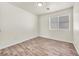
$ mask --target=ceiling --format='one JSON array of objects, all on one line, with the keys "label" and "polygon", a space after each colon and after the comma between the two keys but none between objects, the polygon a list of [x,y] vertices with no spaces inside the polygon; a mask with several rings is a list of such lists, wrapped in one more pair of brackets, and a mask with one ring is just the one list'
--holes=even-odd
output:
[{"label": "ceiling", "polygon": [[[73,6],[74,3],[70,2],[43,2],[43,6],[39,7],[38,5],[37,7],[37,2],[11,2],[9,3],[18,7],[28,11],[34,14],[39,15],[51,12],[54,12],[59,10],[68,8]],[[49,10],[46,9],[49,8]]]}]

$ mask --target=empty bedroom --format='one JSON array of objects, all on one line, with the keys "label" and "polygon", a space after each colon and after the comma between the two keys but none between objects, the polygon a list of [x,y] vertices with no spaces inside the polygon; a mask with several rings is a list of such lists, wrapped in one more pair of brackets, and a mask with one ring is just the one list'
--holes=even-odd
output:
[{"label": "empty bedroom", "polygon": [[78,56],[79,54],[79,23],[79,3],[77,2],[0,2],[0,56]]}]

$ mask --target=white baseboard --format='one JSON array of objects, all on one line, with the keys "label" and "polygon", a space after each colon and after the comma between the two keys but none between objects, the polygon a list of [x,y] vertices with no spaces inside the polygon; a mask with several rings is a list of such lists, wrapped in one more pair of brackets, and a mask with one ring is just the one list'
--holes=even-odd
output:
[{"label": "white baseboard", "polygon": [[[43,37],[56,40],[58,39],[48,36],[42,35],[39,36],[42,37]],[[61,40],[57,40],[59,41],[68,42],[69,43],[73,43],[71,41]]]},{"label": "white baseboard", "polygon": [[73,42],[73,44],[78,54],[79,54],[79,49],[75,42]]},{"label": "white baseboard", "polygon": [[2,49],[15,45],[23,42],[37,37],[39,36],[32,36],[27,38],[22,40],[18,40],[15,42],[10,43],[6,44],[0,46],[0,49]]},{"label": "white baseboard", "polygon": [[[5,49],[3,48],[9,47],[15,45],[19,43],[21,43],[25,41],[29,40],[33,38],[40,37],[38,36],[51,39],[57,40],[57,39],[56,39],[52,37],[41,35],[34,35],[36,36],[32,36],[22,40],[17,40],[16,42],[8,43],[1,45],[0,44],[0,49]],[[59,41],[64,41],[62,40],[58,40]],[[67,42],[69,41],[65,41],[63,42]],[[68,42],[71,43],[73,42]]]}]

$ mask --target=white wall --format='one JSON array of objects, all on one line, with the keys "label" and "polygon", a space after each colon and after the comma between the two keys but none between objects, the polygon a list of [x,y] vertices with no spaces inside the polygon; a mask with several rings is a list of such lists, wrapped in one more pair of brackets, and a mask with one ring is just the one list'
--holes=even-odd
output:
[{"label": "white wall", "polygon": [[[73,32],[72,27],[72,8],[68,8],[68,9],[63,10],[52,13],[41,15],[39,16],[40,26],[40,36],[41,36],[54,39],[56,40],[68,42],[72,42],[73,38],[72,40],[72,30]],[[69,14],[70,16],[70,31],[59,31],[53,30],[49,30],[49,16],[53,15],[51,16],[56,15],[63,15],[64,14]]]},{"label": "white wall", "polygon": [[14,44],[21,42],[30,38],[36,37],[38,35],[37,32],[38,32],[37,29],[38,25],[37,24],[37,16],[32,14],[31,13],[26,11],[22,9],[12,5],[8,3],[2,3],[1,1],[0,6],[0,31],[1,29],[0,36],[0,49]]},{"label": "white wall", "polygon": [[[39,21],[37,16],[32,14],[29,12],[27,12],[27,11],[20,8],[12,5],[8,3],[0,3],[0,31],[1,29],[0,36],[0,49],[14,44],[27,40],[31,38],[36,37],[40,34],[40,36],[42,36],[58,40],[62,41],[71,42],[72,42],[72,30],[73,32],[72,27],[73,24],[72,23],[72,17],[73,19],[72,14],[72,9],[68,9],[56,12],[50,14],[40,15],[39,17]],[[61,15],[66,14],[69,13],[71,19],[70,20],[70,31],[58,31],[60,32],[53,30],[49,30],[48,21],[49,15]],[[75,17],[73,18],[77,20],[77,21],[75,21],[74,23],[75,25],[74,26],[75,31],[74,30],[75,35],[74,34],[75,41],[74,39],[75,43],[73,44],[75,44],[77,49],[79,49],[78,45],[79,45],[78,35],[76,38],[76,34],[77,36],[79,33],[77,29],[76,31],[76,29],[77,28],[78,29],[78,27],[76,24],[79,24],[77,22],[78,20],[77,17],[78,19],[78,13],[79,15],[78,11],[79,9],[75,4],[74,9],[75,7],[74,11],[74,15]],[[75,26],[77,27],[75,28]]]},{"label": "white wall", "polygon": [[79,3],[75,3],[74,5],[73,12],[73,26],[74,32],[73,30],[74,34],[73,32],[74,36],[73,34],[74,38],[73,36],[74,40],[74,45],[78,53],[79,53]]}]

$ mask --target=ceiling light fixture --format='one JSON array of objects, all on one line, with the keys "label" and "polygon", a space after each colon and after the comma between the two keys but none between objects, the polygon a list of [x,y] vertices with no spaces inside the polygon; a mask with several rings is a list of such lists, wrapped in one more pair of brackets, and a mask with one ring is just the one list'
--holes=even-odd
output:
[{"label": "ceiling light fixture", "polygon": [[43,4],[44,3],[40,2],[38,4],[39,7],[43,6]]}]

